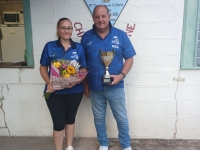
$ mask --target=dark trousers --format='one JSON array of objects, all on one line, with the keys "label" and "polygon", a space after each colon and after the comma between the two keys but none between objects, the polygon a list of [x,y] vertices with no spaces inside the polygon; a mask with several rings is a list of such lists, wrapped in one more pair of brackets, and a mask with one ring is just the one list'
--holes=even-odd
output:
[{"label": "dark trousers", "polygon": [[81,92],[82,93],[64,94],[53,94],[53,92],[47,100],[46,99],[47,105],[48,107],[52,118],[53,124],[53,129],[56,131],[60,131],[64,129],[65,128],[65,124],[74,124],[77,111],[83,96],[83,93]]}]

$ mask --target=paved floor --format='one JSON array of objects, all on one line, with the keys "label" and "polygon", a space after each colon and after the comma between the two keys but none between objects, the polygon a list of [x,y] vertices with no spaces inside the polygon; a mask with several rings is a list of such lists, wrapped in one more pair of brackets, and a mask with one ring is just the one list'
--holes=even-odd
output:
[{"label": "paved floor", "polygon": [[[134,150],[200,150],[200,140],[155,140],[157,139],[152,140],[146,139],[148,140],[142,139],[134,139],[132,140],[131,141],[131,145],[133,149]],[[8,137],[0,136],[0,150],[54,150],[53,145],[53,139],[50,137]],[[75,150],[98,150],[99,145],[96,139],[97,138],[75,138],[74,142],[74,146]],[[121,150],[119,143],[117,139],[110,139],[110,143],[109,150]]]}]

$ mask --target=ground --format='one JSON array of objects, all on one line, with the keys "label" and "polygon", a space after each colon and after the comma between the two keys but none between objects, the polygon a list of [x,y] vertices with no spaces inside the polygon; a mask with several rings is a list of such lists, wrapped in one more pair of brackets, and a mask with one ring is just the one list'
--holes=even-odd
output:
[{"label": "ground", "polygon": [[[131,141],[131,145],[133,150],[200,150],[200,140],[176,140],[146,139],[132,139]],[[53,141],[52,137],[14,137],[10,136],[6,137],[4,136],[0,136],[0,150],[54,150]],[[96,138],[80,138],[76,137],[74,140],[74,146],[75,150],[98,150],[99,145]],[[110,139],[110,141],[109,150],[121,150],[121,148],[118,139]],[[63,150],[64,150],[64,144],[63,146]]]}]

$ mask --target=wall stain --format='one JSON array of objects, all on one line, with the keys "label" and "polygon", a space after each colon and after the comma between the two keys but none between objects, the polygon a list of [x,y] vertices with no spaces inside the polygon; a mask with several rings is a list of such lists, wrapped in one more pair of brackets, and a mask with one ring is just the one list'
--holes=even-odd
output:
[{"label": "wall stain", "polygon": [[21,69],[19,69],[19,74],[18,79],[19,77],[19,83],[23,82],[22,81],[21,74],[22,73],[24,69],[19,68]]},{"label": "wall stain", "polygon": [[[3,102],[5,99],[3,92],[4,87],[2,86],[4,85],[1,85],[1,89],[0,94],[1,92],[0,103],[0,110],[2,110],[4,118],[5,127],[0,127],[0,129],[4,129],[3,128],[8,130],[9,135],[11,135],[11,133],[9,129],[6,121],[5,112],[3,108]],[[8,85],[6,85],[7,87],[7,89],[9,89]]]},{"label": "wall stain", "polygon": [[8,92],[8,94],[10,89],[7,83],[6,86]]},{"label": "wall stain", "polygon": [[[177,93],[179,86],[179,82],[181,82],[177,80],[177,83],[175,93],[175,97],[176,111],[176,119],[175,123],[174,134],[173,133],[174,139],[176,139],[177,133],[177,129],[178,115],[178,106],[177,97]],[[180,78],[180,70],[178,70],[178,78]]]}]

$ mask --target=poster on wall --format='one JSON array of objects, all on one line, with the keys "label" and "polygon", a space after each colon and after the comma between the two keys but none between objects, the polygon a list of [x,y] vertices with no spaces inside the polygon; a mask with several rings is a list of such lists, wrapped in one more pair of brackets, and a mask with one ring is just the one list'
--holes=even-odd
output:
[{"label": "poster on wall", "polygon": [[114,25],[119,16],[122,11],[128,0],[85,0],[85,2],[89,9],[92,15],[94,9],[96,5],[104,5],[108,7],[106,8],[108,8],[111,15],[110,21],[112,25]]}]

